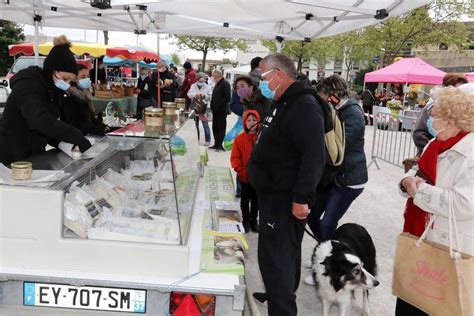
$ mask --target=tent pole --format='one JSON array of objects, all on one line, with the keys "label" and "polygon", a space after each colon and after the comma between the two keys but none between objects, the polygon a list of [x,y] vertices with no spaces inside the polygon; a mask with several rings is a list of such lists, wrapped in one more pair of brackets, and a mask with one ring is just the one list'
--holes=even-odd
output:
[{"label": "tent pole", "polygon": [[96,43],[99,43],[99,32],[100,31],[96,30]]},{"label": "tent pole", "polygon": [[[160,80],[159,65],[159,59],[157,62],[157,101],[157,107],[160,108],[161,108],[161,104],[160,85]],[[161,34],[157,33],[157,54],[159,57],[160,53],[160,35]]]},{"label": "tent pole", "polygon": [[403,88],[404,95],[403,98],[402,108],[404,108],[405,104],[406,96],[407,92],[406,94],[406,89],[408,88],[407,84],[409,83],[406,82]]},{"label": "tent pole", "polygon": [[[33,23],[35,23],[35,34],[34,51],[34,63],[37,67],[39,64],[39,23],[37,20]],[[35,10],[35,14],[36,16],[36,12]]]},{"label": "tent pole", "polygon": [[95,61],[95,84],[97,84],[98,80],[98,58],[96,58]]}]

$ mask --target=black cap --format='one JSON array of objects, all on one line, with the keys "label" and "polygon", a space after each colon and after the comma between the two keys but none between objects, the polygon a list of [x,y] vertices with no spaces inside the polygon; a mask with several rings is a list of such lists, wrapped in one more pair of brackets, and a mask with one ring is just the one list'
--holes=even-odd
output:
[{"label": "black cap", "polygon": [[191,63],[188,61],[187,61],[183,64],[183,68],[186,69],[191,69],[192,67]]},{"label": "black cap", "polygon": [[74,55],[71,51],[69,42],[60,42],[52,48],[44,62],[43,69],[47,70],[56,71],[60,71],[72,73],[77,75],[78,71],[77,70],[77,64]]},{"label": "black cap", "polygon": [[259,64],[262,59],[261,57],[256,57],[252,59],[250,63],[251,67],[251,70],[255,70],[254,69],[259,67]]}]

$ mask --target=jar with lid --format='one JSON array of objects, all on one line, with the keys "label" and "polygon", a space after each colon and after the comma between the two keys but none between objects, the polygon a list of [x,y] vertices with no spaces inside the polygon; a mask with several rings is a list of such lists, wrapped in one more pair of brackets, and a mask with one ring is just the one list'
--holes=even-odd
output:
[{"label": "jar with lid", "polygon": [[175,130],[176,126],[175,126],[177,122],[176,122],[178,118],[176,112],[176,103],[174,102],[163,102],[163,106],[165,113],[164,119],[165,131],[167,133],[173,133]]},{"label": "jar with lid", "polygon": [[19,162],[14,162],[11,164],[12,178],[15,180],[27,180],[31,178],[32,176],[32,164],[31,162],[23,161],[17,161]]},{"label": "jar with lid", "polygon": [[175,102],[178,110],[185,110],[186,106],[186,99],[184,98],[175,98]]},{"label": "jar with lid", "polygon": [[149,107],[145,109],[144,118],[145,131],[147,132],[156,133],[161,133],[163,132],[165,123],[164,122],[164,110],[160,108],[157,108]]}]

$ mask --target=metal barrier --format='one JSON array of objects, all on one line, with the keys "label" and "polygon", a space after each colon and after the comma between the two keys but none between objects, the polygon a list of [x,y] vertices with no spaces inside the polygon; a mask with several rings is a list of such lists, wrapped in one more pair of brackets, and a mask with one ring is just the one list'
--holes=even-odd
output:
[{"label": "metal barrier", "polygon": [[403,160],[410,157],[416,157],[417,149],[413,141],[412,134],[417,118],[417,114],[410,113],[410,116],[396,115],[389,113],[387,111],[379,112],[375,115],[370,115],[373,120],[374,131],[371,158],[371,160],[367,167],[368,169],[373,162],[380,169],[377,160],[383,161],[399,167],[403,168]]}]

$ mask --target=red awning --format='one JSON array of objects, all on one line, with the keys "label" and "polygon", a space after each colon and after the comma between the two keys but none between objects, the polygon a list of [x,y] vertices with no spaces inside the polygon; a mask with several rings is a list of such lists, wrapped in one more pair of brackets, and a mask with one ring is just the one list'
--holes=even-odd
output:
[{"label": "red awning", "polygon": [[32,43],[22,43],[20,44],[13,44],[8,46],[9,55],[12,56],[14,56],[18,54],[22,54],[30,56],[30,55],[34,55],[34,44]]},{"label": "red awning", "polygon": [[133,60],[134,62],[144,61],[148,63],[155,62],[159,61],[159,57],[156,53],[148,51],[142,50],[136,50],[131,48],[119,47],[109,48],[106,51],[106,55],[110,57],[119,57],[123,59]]}]

